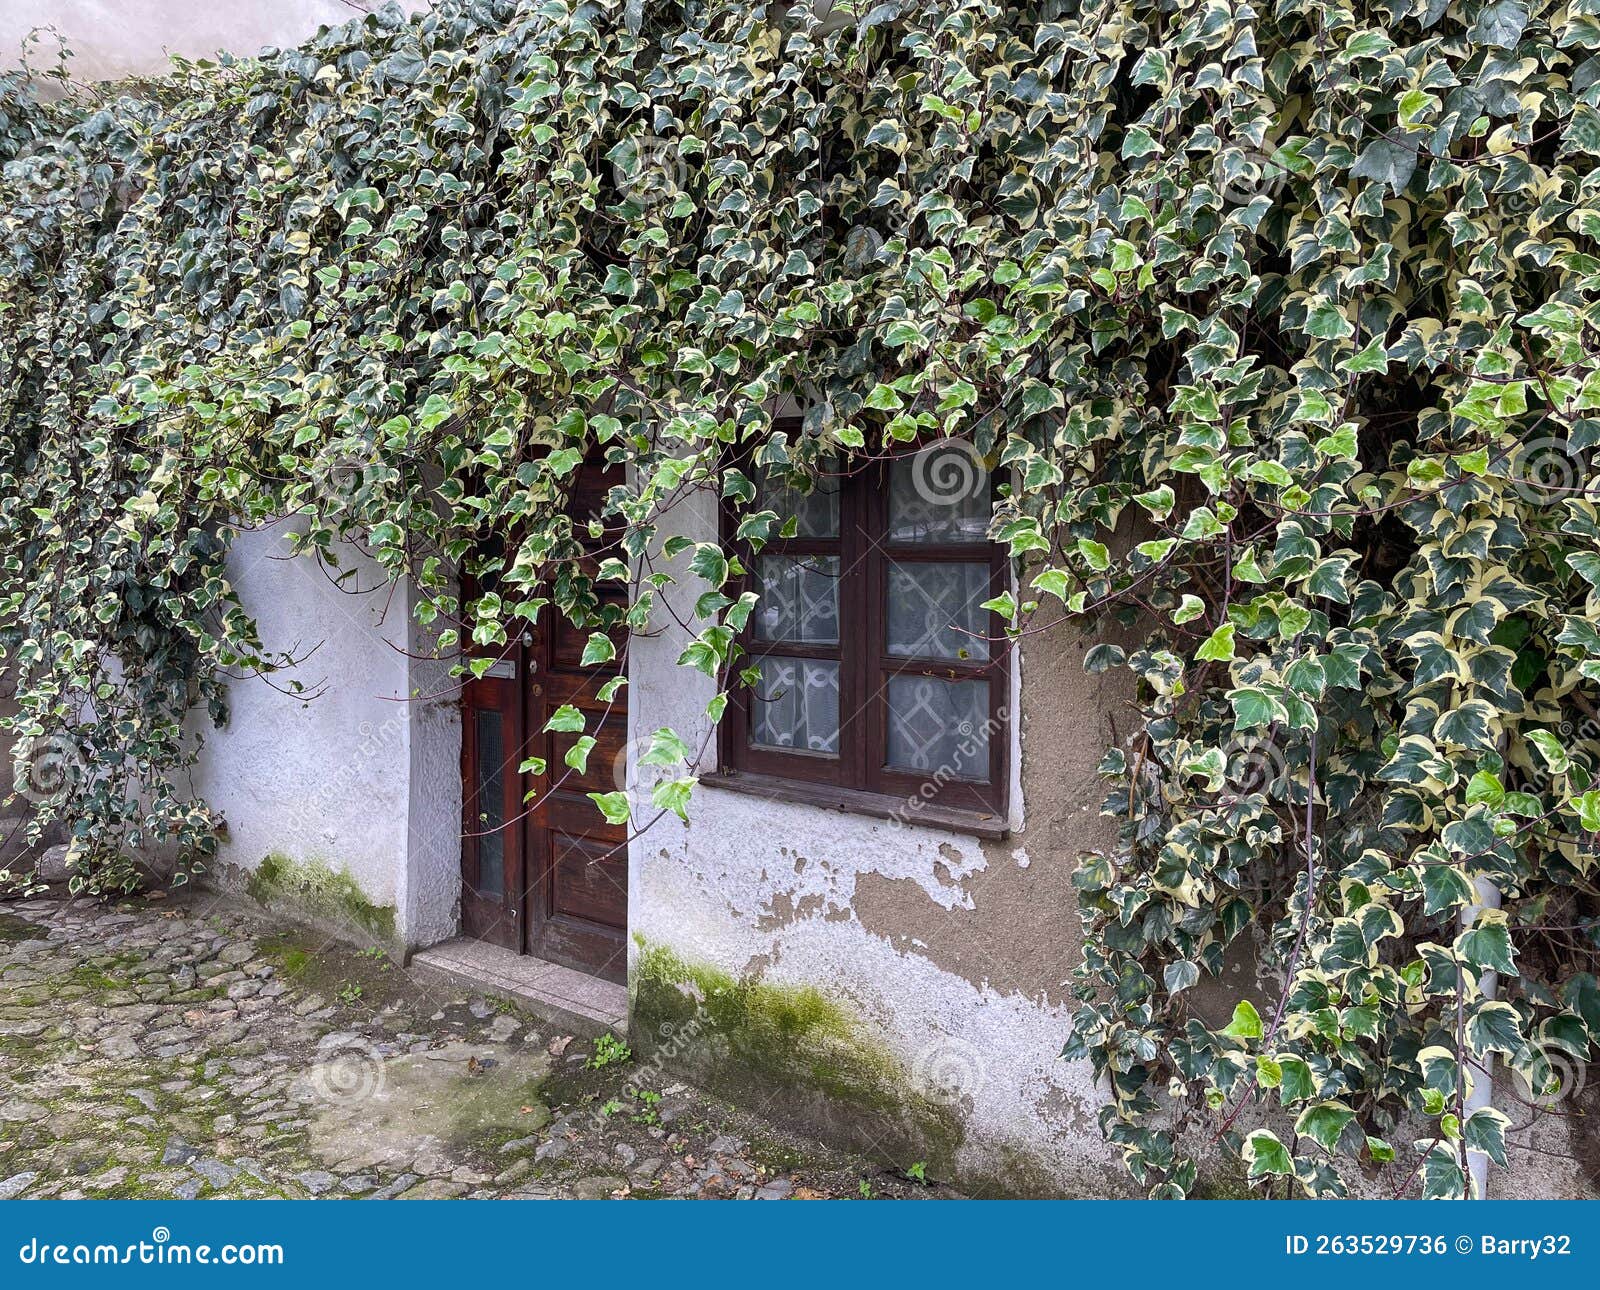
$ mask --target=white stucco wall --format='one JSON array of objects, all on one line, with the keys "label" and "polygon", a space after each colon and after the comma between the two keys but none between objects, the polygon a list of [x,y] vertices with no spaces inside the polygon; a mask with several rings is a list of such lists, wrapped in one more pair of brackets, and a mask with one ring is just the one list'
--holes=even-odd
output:
[{"label": "white stucco wall", "polygon": [[[17,64],[23,39],[34,29],[55,28],[73,52],[72,75],[82,82],[161,73],[174,53],[192,59],[209,58],[220,50],[251,56],[266,46],[294,46],[314,34],[319,27],[342,24],[382,6],[382,0],[5,0],[0,6],[0,67]],[[47,38],[36,50],[53,59],[56,42]],[[401,0],[409,13],[427,7],[426,0]]]},{"label": "white stucco wall", "polygon": [[[439,665],[415,666],[409,656],[419,644],[407,592],[385,582],[380,571],[353,547],[343,546],[339,557],[353,574],[340,587],[309,557],[286,558],[288,523],[241,535],[229,556],[229,575],[247,610],[257,616],[266,648],[291,651],[304,662],[271,678],[243,677],[229,685],[230,720],[223,729],[194,728],[204,743],[195,778],[196,792],[225,816],[227,833],[217,858],[220,881],[244,885],[269,857],[297,884],[325,882],[327,876],[348,875],[368,903],[392,918],[396,943],[416,948],[453,934],[459,871],[459,718],[454,691]],[[284,692],[298,680],[306,697]]]}]

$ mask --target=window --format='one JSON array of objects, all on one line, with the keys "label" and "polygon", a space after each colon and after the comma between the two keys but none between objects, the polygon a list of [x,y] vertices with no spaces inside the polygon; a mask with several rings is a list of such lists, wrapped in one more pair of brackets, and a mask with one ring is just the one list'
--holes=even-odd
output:
[{"label": "window", "polygon": [[993,500],[991,475],[967,444],[946,442],[839,477],[823,477],[808,494],[777,484],[763,488],[759,504],[797,522],[794,537],[774,539],[757,555],[742,551],[750,586],[762,596],[741,639],[758,680],[750,687],[735,687],[722,731],[722,761],[728,784],[777,792],[786,783],[808,800],[990,833],[1003,831],[1006,796],[1007,651],[987,638],[1000,633],[1000,622],[980,605],[1006,589],[1009,573],[1004,553],[986,538]]}]

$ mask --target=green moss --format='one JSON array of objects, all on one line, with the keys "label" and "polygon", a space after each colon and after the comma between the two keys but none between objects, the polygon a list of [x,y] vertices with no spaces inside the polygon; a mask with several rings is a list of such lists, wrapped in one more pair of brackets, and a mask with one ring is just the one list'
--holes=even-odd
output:
[{"label": "green moss", "polygon": [[334,869],[320,860],[296,861],[278,852],[265,857],[249,879],[246,889],[253,899],[266,906],[286,903],[308,916],[361,931],[380,941],[392,943],[395,939],[395,912],[393,906],[378,906],[369,901],[356,882],[344,871]]},{"label": "green moss", "polygon": [[20,942],[37,938],[43,935],[29,921],[16,915],[0,912],[0,944]]},{"label": "green moss", "polygon": [[1219,1160],[1208,1165],[1200,1174],[1191,1193],[1192,1197],[1199,1200],[1259,1200],[1263,1198],[1263,1191],[1251,1187],[1244,1171],[1236,1162],[1228,1163]]},{"label": "green moss", "polygon": [[955,1109],[927,1098],[912,1082],[901,1064],[848,1005],[810,986],[778,985],[751,979],[737,980],[719,969],[686,961],[667,948],[647,945],[642,940],[632,982],[632,1035],[640,1044],[668,1050],[671,1060],[693,1070],[702,1083],[736,1101],[758,1099],[770,1113],[819,1129],[855,1149],[876,1149],[907,1160],[924,1159],[949,1176],[965,1133]]}]

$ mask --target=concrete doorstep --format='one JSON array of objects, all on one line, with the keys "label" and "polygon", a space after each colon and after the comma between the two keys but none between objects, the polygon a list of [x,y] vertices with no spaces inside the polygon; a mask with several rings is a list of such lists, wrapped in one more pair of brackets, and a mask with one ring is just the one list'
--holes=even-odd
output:
[{"label": "concrete doorstep", "polygon": [[420,979],[467,988],[502,997],[578,1035],[593,1038],[608,1031],[625,1033],[627,1016],[627,991],[624,986],[471,938],[455,938],[414,954],[408,967]]}]

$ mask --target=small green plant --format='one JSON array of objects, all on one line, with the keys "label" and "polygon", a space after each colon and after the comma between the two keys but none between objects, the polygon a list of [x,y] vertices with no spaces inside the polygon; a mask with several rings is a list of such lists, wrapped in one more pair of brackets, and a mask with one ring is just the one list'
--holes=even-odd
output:
[{"label": "small green plant", "polygon": [[661,1093],[650,1090],[641,1090],[637,1095],[637,1100],[642,1104],[642,1109],[631,1117],[633,1123],[647,1126],[659,1123],[659,1116],[656,1108],[662,1099]]},{"label": "small green plant", "polygon": [[864,1178],[859,1181],[858,1192],[859,1198],[865,1200],[871,1200],[876,1196],[870,1182]]},{"label": "small green plant", "polygon": [[926,1162],[918,1161],[909,1166],[905,1171],[905,1177],[910,1180],[927,1185],[926,1168]]},{"label": "small green plant", "polygon": [[358,982],[346,982],[338,991],[337,996],[341,1001],[347,1004],[355,1003],[363,996],[363,988]]},{"label": "small green plant", "polygon": [[624,1109],[624,1104],[616,1099],[611,1099],[601,1106],[599,1113],[602,1117],[609,1117]]},{"label": "small green plant", "polygon": [[594,1052],[586,1064],[588,1069],[595,1070],[624,1063],[631,1060],[632,1054],[628,1045],[612,1033],[607,1032],[597,1039]]}]

